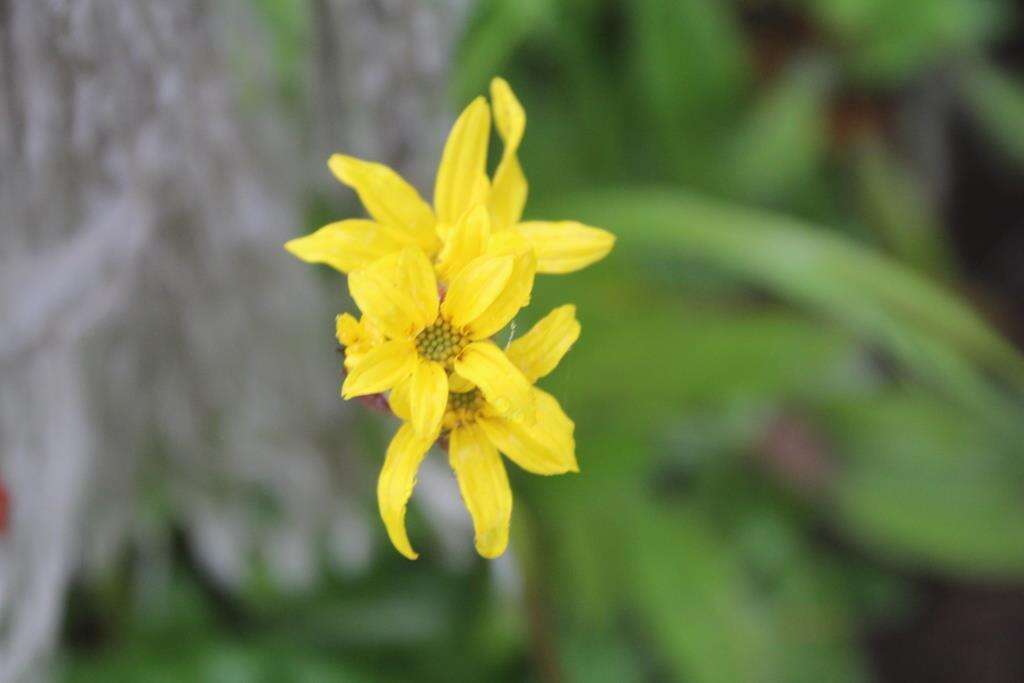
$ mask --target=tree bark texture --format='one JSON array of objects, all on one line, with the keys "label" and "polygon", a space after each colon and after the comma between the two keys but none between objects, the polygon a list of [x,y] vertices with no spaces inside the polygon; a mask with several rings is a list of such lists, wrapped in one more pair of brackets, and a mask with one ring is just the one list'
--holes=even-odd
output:
[{"label": "tree bark texture", "polygon": [[[171,530],[181,529],[209,575],[230,589],[243,581],[254,560],[261,560],[283,586],[304,587],[316,576],[318,547],[325,538],[341,571],[362,571],[370,560],[372,512],[350,492],[371,488],[375,472],[345,439],[348,410],[336,395],[340,364],[333,353],[333,314],[345,304],[340,277],[327,281],[280,249],[286,239],[312,228],[301,215],[311,188],[327,188],[327,153],[341,149],[391,163],[421,181],[428,177],[442,138],[444,69],[463,3],[309,0],[300,96],[291,106],[276,101],[267,37],[246,1],[0,0],[0,479],[10,495],[10,526],[0,538],[0,681],[37,679],[58,635],[66,590],[73,576],[102,574],[129,544],[143,566],[140,590],[158,592],[170,562]],[[238,84],[256,87],[262,105],[244,113]],[[234,58],[256,68],[246,79],[231,65]]]}]

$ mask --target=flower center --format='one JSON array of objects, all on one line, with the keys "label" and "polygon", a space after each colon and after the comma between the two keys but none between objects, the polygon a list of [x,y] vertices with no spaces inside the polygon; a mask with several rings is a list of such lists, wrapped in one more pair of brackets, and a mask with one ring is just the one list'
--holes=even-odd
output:
[{"label": "flower center", "polygon": [[449,408],[454,411],[475,411],[482,406],[483,398],[479,389],[474,388],[467,392],[458,393],[454,392],[449,393]]},{"label": "flower center", "polygon": [[415,342],[417,350],[422,357],[432,361],[447,364],[466,346],[467,339],[446,320],[439,319],[434,323],[427,327],[417,335]]},{"label": "flower center", "polygon": [[449,392],[448,401],[443,424],[445,428],[449,430],[473,422],[484,406],[485,400],[479,389],[475,388],[467,392]]}]

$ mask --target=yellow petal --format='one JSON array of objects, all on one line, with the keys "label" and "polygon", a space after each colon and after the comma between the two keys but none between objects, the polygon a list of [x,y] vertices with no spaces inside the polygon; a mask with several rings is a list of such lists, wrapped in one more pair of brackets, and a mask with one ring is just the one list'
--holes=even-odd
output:
[{"label": "yellow petal", "polygon": [[[348,280],[350,293],[364,315],[389,337],[398,339],[413,336],[423,329],[423,310],[419,302],[414,299],[404,279],[400,277],[399,261],[401,257],[400,253],[379,260],[369,266],[350,273]],[[415,248],[408,248],[415,252]]]},{"label": "yellow petal", "polygon": [[447,242],[454,228],[454,224],[438,222],[436,228],[437,234],[442,243]]},{"label": "yellow petal", "polygon": [[336,316],[336,336],[338,343],[344,346],[348,346],[358,343],[361,338],[363,333],[360,323],[355,317],[348,313],[344,313]]},{"label": "yellow petal", "polygon": [[614,235],[602,229],[588,226],[572,221],[549,222],[545,221],[531,221],[518,224],[518,231],[531,242],[536,250],[538,262],[537,271],[543,273],[567,273],[581,269],[605,257],[611,250],[615,241]]},{"label": "yellow petal", "polygon": [[387,450],[385,462],[380,474],[377,490],[378,502],[381,516],[390,539],[397,550],[407,558],[414,560],[419,556],[412,548],[407,535],[405,524],[406,507],[415,484],[417,471],[424,457],[432,444],[432,440],[418,438],[410,425],[403,424],[393,438]]},{"label": "yellow petal", "polygon": [[464,328],[488,308],[503,291],[514,269],[514,259],[509,256],[481,256],[466,265],[453,280],[441,305],[442,315],[458,328]]},{"label": "yellow petal", "polygon": [[495,126],[504,143],[507,150],[516,151],[522,139],[525,130],[526,120],[525,111],[505,79],[497,77],[491,80],[490,89]]},{"label": "yellow petal", "polygon": [[492,415],[510,420],[532,423],[535,418],[535,409],[530,385],[522,374],[492,341],[480,341],[469,344],[454,360],[454,370],[460,375],[480,388],[489,405]]},{"label": "yellow petal", "polygon": [[491,239],[488,241],[486,254],[494,256],[507,255],[515,256],[525,251],[533,251],[533,244],[517,231],[492,232]]},{"label": "yellow petal", "polygon": [[494,181],[489,198],[489,208],[497,230],[507,229],[519,221],[526,202],[528,189],[526,180],[516,154],[524,133],[526,121],[525,112],[506,81],[500,78],[494,78],[491,83],[491,96],[495,125],[504,143],[503,155],[495,173]]},{"label": "yellow petal", "polygon": [[447,375],[443,367],[438,363],[420,360],[411,377],[408,390],[410,406],[411,421],[419,436],[426,438],[436,438],[439,432],[443,415],[447,404],[449,388]]},{"label": "yellow petal", "polygon": [[480,172],[473,184],[472,190],[465,202],[461,202],[468,208],[463,213],[458,216],[458,220],[451,222],[446,222],[438,221],[435,229],[436,233],[442,244],[446,242],[454,229],[455,225],[460,220],[466,215],[466,211],[477,205],[487,205],[488,200],[491,189],[490,182],[486,172]]},{"label": "yellow petal", "polygon": [[477,422],[497,448],[523,469],[535,474],[548,475],[579,471],[575,456],[574,424],[565,414],[554,397],[538,389],[533,389],[537,415],[536,423],[528,426],[522,423],[493,417],[481,417]]},{"label": "yellow petal", "polygon": [[527,380],[533,383],[553,370],[565,354],[578,338],[580,333],[580,325],[575,316],[575,305],[567,304],[554,309],[523,336],[516,339],[506,348],[506,354],[511,362],[522,371]]},{"label": "yellow petal", "polygon": [[524,173],[516,155],[513,154],[502,159],[497,169],[491,191],[488,198],[488,207],[494,222],[495,231],[506,230],[517,224],[521,218],[528,198],[528,184]]},{"label": "yellow petal", "polygon": [[471,207],[480,204],[485,204],[491,191],[491,184],[485,169],[484,171],[478,174],[469,199],[465,204],[467,210]]},{"label": "yellow petal", "polygon": [[397,251],[409,243],[409,239],[393,228],[369,220],[353,219],[329,224],[308,235],[288,241],[285,245],[285,249],[301,260],[310,263],[323,263],[344,273],[366,266],[380,258]]},{"label": "yellow petal", "polygon": [[486,161],[490,124],[490,110],[484,97],[477,97],[464,111],[456,121],[446,143],[438,170],[435,188],[434,202],[438,221],[453,225],[470,206],[475,193],[479,188],[481,177],[486,177]]},{"label": "yellow petal", "polygon": [[474,384],[456,372],[452,372],[448,377],[449,385],[449,391],[455,393],[464,393],[476,388]]},{"label": "yellow petal", "polygon": [[343,363],[346,373],[351,372],[358,364],[366,354],[368,350],[360,349],[352,350],[356,347],[347,347],[345,351],[345,358]]},{"label": "yellow petal", "polygon": [[411,402],[410,395],[412,374],[406,378],[398,382],[391,391],[388,397],[388,404],[394,414],[404,422],[412,422],[412,417]]},{"label": "yellow petal", "polygon": [[456,475],[462,497],[472,519],[475,532],[475,543],[478,553],[487,558],[495,558],[502,554],[507,547],[512,507],[512,496],[505,468],[496,449],[477,425],[472,424],[452,430],[449,446],[449,461]]},{"label": "yellow petal", "polygon": [[496,234],[489,245],[489,253],[494,249],[494,245],[504,242],[512,244],[521,243],[524,247],[505,257],[513,259],[512,271],[500,293],[482,312],[469,322],[466,332],[471,339],[485,339],[496,333],[508,324],[520,309],[529,302],[536,272],[536,257],[533,251],[516,232],[509,231]]},{"label": "yellow petal", "polygon": [[336,317],[336,335],[339,342],[344,346],[345,354],[345,368],[349,371],[356,367],[362,358],[371,350],[383,342],[385,338],[381,333],[365,316],[358,321],[352,316],[346,313]]},{"label": "yellow petal", "polygon": [[490,236],[490,219],[486,209],[482,204],[477,204],[465,213],[449,233],[440,253],[437,268],[442,279],[450,281],[470,262],[484,253]]},{"label": "yellow petal", "polygon": [[370,215],[379,222],[406,232],[424,250],[431,252],[437,248],[438,244],[435,232],[435,218],[429,204],[420,197],[419,193],[396,172],[384,165],[338,154],[331,156],[328,163],[329,167],[339,180],[354,189]]},{"label": "yellow petal", "polygon": [[398,266],[400,278],[414,303],[418,314],[415,325],[420,328],[433,322],[437,318],[439,303],[439,297],[437,283],[434,269],[430,261],[422,251],[414,248],[406,248],[400,253]]},{"label": "yellow petal", "polygon": [[347,376],[342,387],[342,395],[345,399],[382,392],[390,389],[412,372],[416,365],[417,357],[414,345],[411,339],[387,341],[367,352]]}]

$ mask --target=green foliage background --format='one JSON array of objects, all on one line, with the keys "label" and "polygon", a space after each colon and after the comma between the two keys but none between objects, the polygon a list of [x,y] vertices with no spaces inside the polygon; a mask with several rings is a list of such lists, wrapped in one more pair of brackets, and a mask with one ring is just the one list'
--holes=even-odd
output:
[{"label": "green foliage background", "polygon": [[[608,260],[574,276],[541,278],[520,329],[557,304],[576,302],[584,331],[580,341],[546,385],[576,420],[581,475],[546,479],[514,473],[513,559],[521,583],[510,591],[482,560],[467,571],[448,569],[413,506],[411,524],[424,557],[413,565],[386,551],[367,577],[332,579],[311,595],[285,597],[259,581],[224,614],[183,567],[173,595],[159,605],[138,605],[115,578],[71,608],[102,616],[116,637],[116,647],[66,651],[67,680],[441,681],[498,680],[861,681],[874,677],[863,634],[908,619],[919,606],[913,576],[976,581],[1012,581],[1024,578],[1024,470],[1021,356],[968,303],[935,206],[877,128],[866,126],[847,139],[836,132],[836,101],[844,90],[888,94],[943,67],[961,101],[996,146],[1024,162],[1024,91],[986,58],[1010,9],[1005,3],[970,0],[794,0],[780,5],[813,23],[819,36],[766,70],[766,54],[740,20],[748,5],[697,0],[485,0],[475,9],[455,60],[451,102],[455,110],[503,74],[524,102],[529,118],[521,159],[531,184],[528,218],[577,218],[615,231],[619,245]],[[306,16],[300,2],[261,1],[288,96],[296,98]],[[391,427],[386,419],[369,416],[367,458],[378,458]]]}]

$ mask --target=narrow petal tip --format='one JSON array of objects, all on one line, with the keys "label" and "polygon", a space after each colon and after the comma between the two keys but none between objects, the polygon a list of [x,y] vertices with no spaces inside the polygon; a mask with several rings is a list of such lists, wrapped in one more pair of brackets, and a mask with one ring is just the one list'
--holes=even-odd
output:
[{"label": "narrow petal tip", "polygon": [[487,559],[496,559],[502,555],[507,549],[509,541],[509,528],[506,521],[505,525],[494,527],[476,535],[475,540],[475,547],[479,555]]},{"label": "narrow petal tip", "polygon": [[283,245],[283,249],[295,257],[305,262],[309,262],[309,258],[306,257],[302,248],[302,244],[306,237],[297,237],[287,241]]},{"label": "narrow petal tip", "polygon": [[340,175],[342,170],[347,166],[347,162],[352,158],[339,153],[334,153],[329,158],[327,164],[330,170],[337,175]]}]

